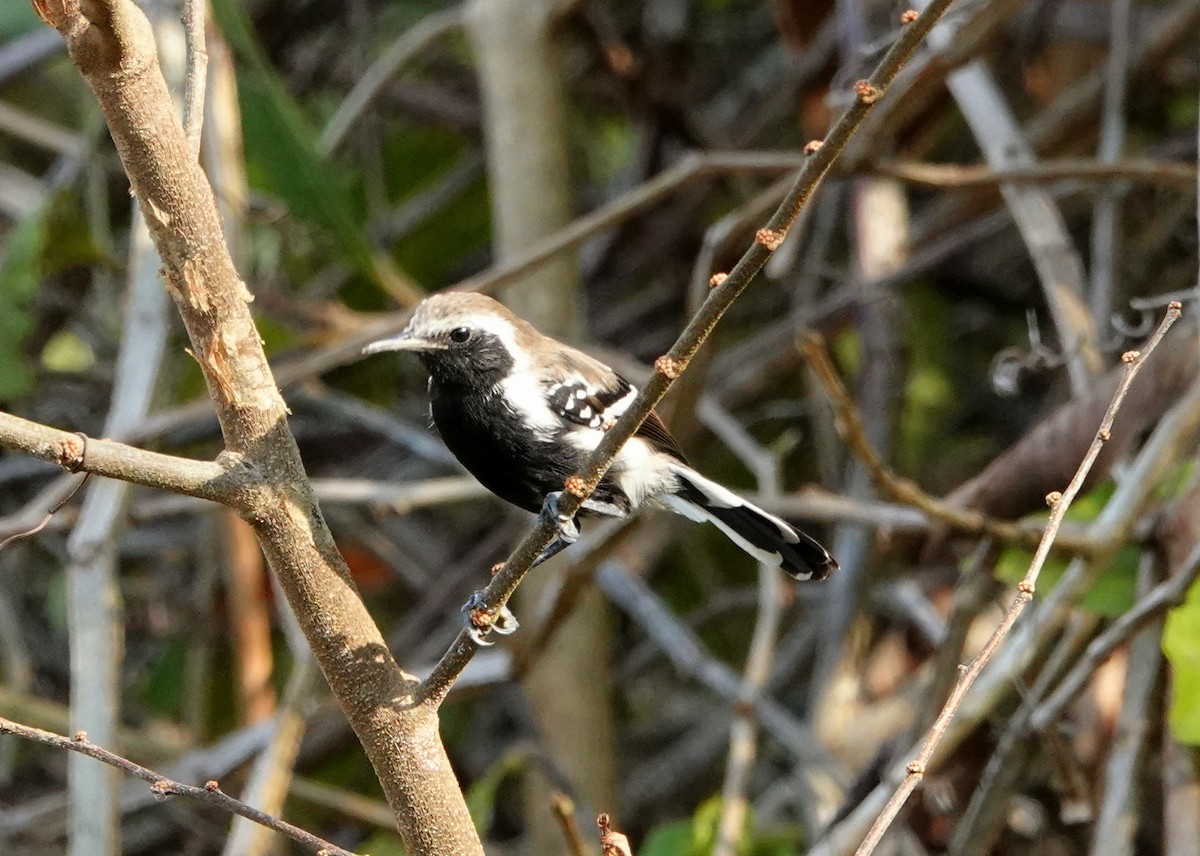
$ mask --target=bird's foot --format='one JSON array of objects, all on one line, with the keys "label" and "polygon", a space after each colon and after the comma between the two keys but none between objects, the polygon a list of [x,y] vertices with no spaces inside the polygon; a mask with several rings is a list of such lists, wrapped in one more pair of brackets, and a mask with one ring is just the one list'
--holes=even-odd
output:
[{"label": "bird's foot", "polygon": [[488,638],[493,631],[500,635],[510,635],[519,628],[519,622],[505,604],[494,610],[489,609],[481,591],[475,591],[461,609],[467,615],[467,632],[471,639],[481,647],[490,647],[495,641]]},{"label": "bird's foot", "polygon": [[579,527],[572,516],[568,516],[560,510],[560,504],[563,495],[563,491],[554,491],[547,495],[539,515],[540,518],[549,522],[554,526],[557,532],[557,540],[564,542],[564,546],[574,543],[578,539],[580,532]]},{"label": "bird's foot", "polygon": [[544,548],[535,559],[531,566],[531,570],[559,553],[568,547],[572,543],[556,537],[553,541]]}]

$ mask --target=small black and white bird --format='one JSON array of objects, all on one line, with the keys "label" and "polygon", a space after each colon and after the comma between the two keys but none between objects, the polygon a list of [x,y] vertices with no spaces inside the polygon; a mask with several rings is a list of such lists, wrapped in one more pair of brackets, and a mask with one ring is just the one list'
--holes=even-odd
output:
[{"label": "small black and white bird", "polygon": [[[414,351],[430,374],[428,389],[432,422],[450,451],[487,489],[516,506],[535,512],[542,510],[554,515],[565,480],[579,470],[604,433],[634,401],[638,390],[609,367],[575,349],[542,334],[493,299],[476,293],[448,292],[422,300],[402,334],[370,344],[363,352]],[[693,470],[659,416],[654,412],[623,447],[582,512],[622,519],[644,505],[664,507],[695,521],[711,521],[746,552],[800,580],[824,580],[838,565],[816,540]],[[539,558],[541,562],[574,541],[579,531],[571,520],[558,520],[560,535]]]}]

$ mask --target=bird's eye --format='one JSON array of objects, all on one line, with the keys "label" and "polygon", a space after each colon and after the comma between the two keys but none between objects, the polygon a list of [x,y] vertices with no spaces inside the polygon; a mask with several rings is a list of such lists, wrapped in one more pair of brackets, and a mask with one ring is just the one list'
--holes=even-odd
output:
[{"label": "bird's eye", "polygon": [[450,333],[450,338],[453,342],[461,344],[469,340],[471,336],[471,330],[465,326],[453,329]]}]

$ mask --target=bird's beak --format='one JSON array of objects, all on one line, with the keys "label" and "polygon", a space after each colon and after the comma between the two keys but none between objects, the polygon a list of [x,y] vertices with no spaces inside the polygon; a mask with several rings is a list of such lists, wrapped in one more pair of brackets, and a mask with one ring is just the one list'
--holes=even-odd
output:
[{"label": "bird's beak", "polygon": [[424,352],[446,349],[443,343],[413,335],[411,331],[407,329],[396,336],[383,339],[367,345],[363,350],[363,354],[367,355],[390,351],[401,351]]}]

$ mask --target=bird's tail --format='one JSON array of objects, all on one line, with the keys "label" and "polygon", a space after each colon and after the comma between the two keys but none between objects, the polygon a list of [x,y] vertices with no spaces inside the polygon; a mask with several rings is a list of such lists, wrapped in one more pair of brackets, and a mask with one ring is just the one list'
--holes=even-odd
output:
[{"label": "bird's tail", "polygon": [[797,580],[823,580],[839,566],[820,543],[782,520],[766,512],[684,465],[672,464],[672,470],[678,478],[679,486],[675,492],[661,499],[672,510],[692,520],[712,522],[742,549],[762,562],[779,567]]}]

